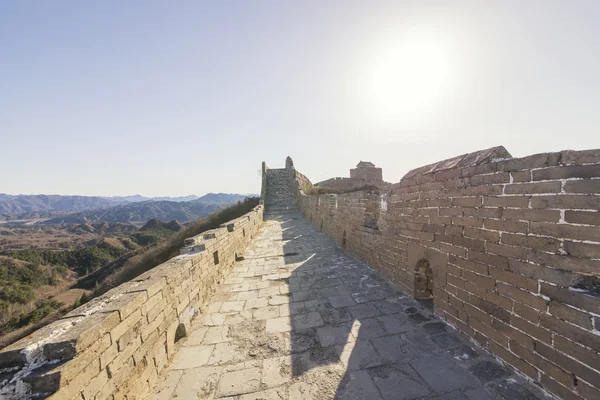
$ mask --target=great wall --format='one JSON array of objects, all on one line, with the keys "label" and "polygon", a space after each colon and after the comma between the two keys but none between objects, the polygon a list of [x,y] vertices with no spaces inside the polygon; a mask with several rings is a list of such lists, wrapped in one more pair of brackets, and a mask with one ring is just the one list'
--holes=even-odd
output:
[{"label": "great wall", "polygon": [[[216,229],[187,240],[181,255],[92,301],[0,352],[0,399],[48,398],[55,399],[298,399],[541,399],[548,396],[566,399],[600,399],[600,150],[566,151],[514,158],[501,146],[414,168],[397,183],[387,184],[373,163],[360,163],[349,178],[327,180],[317,185],[347,193],[317,195],[310,179],[298,172],[289,156],[281,170],[262,167],[262,204],[251,212]],[[365,183],[375,187],[356,191]]]}]

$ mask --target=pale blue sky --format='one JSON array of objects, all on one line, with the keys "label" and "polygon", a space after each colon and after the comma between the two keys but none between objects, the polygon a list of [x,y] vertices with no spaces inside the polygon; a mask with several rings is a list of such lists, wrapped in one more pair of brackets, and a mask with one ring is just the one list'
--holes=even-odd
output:
[{"label": "pale blue sky", "polygon": [[130,1],[56,1],[39,2],[7,1],[0,2],[0,192],[102,195],[180,195],[210,192],[259,192],[261,160],[273,167],[283,167],[285,157],[291,155],[298,169],[315,182],[334,176],[344,176],[360,160],[369,160],[384,168],[384,179],[395,182],[412,168],[463,153],[502,144],[516,157],[554,150],[600,148],[600,2],[596,1],[258,1]]}]

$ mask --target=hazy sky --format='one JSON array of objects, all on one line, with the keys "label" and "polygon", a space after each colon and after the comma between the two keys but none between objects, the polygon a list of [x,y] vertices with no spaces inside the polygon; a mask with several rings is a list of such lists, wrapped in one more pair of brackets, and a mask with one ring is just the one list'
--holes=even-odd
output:
[{"label": "hazy sky", "polygon": [[360,160],[369,160],[383,168],[385,180],[396,182],[412,168],[467,152],[502,144],[516,157],[542,152],[600,147],[600,3],[596,1],[314,1],[48,1],[0,1],[0,192],[102,195],[179,195],[212,192],[260,192],[260,163],[283,168],[285,157],[291,155],[297,168],[315,182],[334,176],[348,176],[348,170]]}]

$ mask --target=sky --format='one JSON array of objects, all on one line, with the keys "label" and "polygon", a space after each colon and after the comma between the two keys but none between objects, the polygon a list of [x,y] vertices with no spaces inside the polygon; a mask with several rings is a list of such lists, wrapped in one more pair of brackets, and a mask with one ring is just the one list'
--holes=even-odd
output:
[{"label": "sky", "polygon": [[27,2],[11,0],[0,2],[0,193],[175,196],[211,192],[259,193],[261,161],[273,168],[283,168],[286,156],[291,156],[297,169],[315,182],[344,175],[361,160],[368,160],[383,168],[384,180],[397,183],[410,169],[476,150],[503,144],[515,158],[543,152],[600,148],[600,1],[375,1],[149,1],[75,1]]}]

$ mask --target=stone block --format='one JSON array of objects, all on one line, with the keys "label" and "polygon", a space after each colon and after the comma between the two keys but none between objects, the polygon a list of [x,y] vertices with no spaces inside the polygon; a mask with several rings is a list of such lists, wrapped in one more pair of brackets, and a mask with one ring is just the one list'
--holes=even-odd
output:
[{"label": "stone block", "polygon": [[342,388],[341,386],[337,395],[341,398],[348,399],[364,399],[381,400],[382,398],[377,388],[374,384],[372,379],[367,371],[356,371],[348,373],[348,380]]},{"label": "stone block", "polygon": [[212,326],[207,328],[206,332],[204,336],[203,343],[204,345],[226,342],[231,340],[229,337],[229,326],[224,325],[222,326]]},{"label": "stone block", "polygon": [[422,379],[414,371],[408,364],[393,364],[371,369],[369,373],[384,399],[389,400],[395,399],[400,400],[410,400],[424,397],[430,394],[430,390]]},{"label": "stone block", "polygon": [[405,315],[401,314],[394,314],[390,315],[385,315],[376,317],[377,320],[388,334],[394,334],[407,332],[413,329],[414,325],[407,319]]},{"label": "stone block", "polygon": [[338,308],[343,307],[347,307],[356,305],[356,303],[352,297],[353,296],[347,295],[341,295],[343,296],[338,296],[330,297],[328,298],[333,307]]},{"label": "stone block", "polygon": [[600,177],[600,165],[576,165],[572,166],[561,166],[535,170],[531,173],[534,181],[551,180],[574,178],[589,178]]},{"label": "stone block", "polygon": [[505,186],[504,191],[505,194],[539,194],[556,193],[560,193],[562,185],[560,181],[555,181],[553,182],[529,183],[509,184]]},{"label": "stone block", "polygon": [[568,181],[565,183],[564,190],[567,193],[580,193],[595,194],[600,193],[600,180],[596,179],[592,180],[580,180]]},{"label": "stone block", "polygon": [[276,318],[268,319],[266,323],[266,332],[286,332],[292,330],[292,325],[290,317],[286,316],[284,317],[280,317]]},{"label": "stone block", "polygon": [[354,306],[346,308],[354,318],[360,320],[378,316],[382,314],[375,306],[372,302],[361,304]]},{"label": "stone block", "polygon": [[223,373],[219,381],[216,392],[216,397],[236,396],[257,391],[259,390],[261,382],[261,372],[260,368],[250,368],[242,370]]},{"label": "stone block", "polygon": [[600,225],[600,213],[596,211],[575,211],[567,210],[565,213],[565,221],[569,223],[577,224],[594,225]]},{"label": "stone block", "polygon": [[502,218],[508,220],[522,220],[544,222],[549,222],[558,223],[560,219],[560,211],[558,210],[525,209],[512,209],[506,208],[502,210]]},{"label": "stone block", "polygon": [[262,384],[268,388],[280,386],[288,382],[292,379],[292,360],[291,356],[286,356],[284,357],[272,358],[263,360],[262,377]]},{"label": "stone block", "polygon": [[214,345],[214,349],[208,361],[208,365],[220,365],[232,362],[238,362],[243,361],[246,357],[247,349],[242,348],[238,344],[231,342],[225,342]]},{"label": "stone block", "polygon": [[176,355],[170,368],[174,370],[184,370],[203,366],[208,363],[214,349],[214,345],[204,345],[202,346],[191,346],[185,347],[183,351],[179,351]]},{"label": "stone block", "polygon": [[347,369],[349,371],[354,371],[374,367],[382,364],[383,361],[377,352],[373,347],[369,341],[359,341],[355,342],[350,342],[345,345],[340,345],[335,347],[337,353],[341,361]]},{"label": "stone block", "polygon": [[254,309],[252,313],[254,319],[261,320],[266,320],[279,317],[280,315],[280,308],[277,306],[269,306],[267,307]]},{"label": "stone block", "polygon": [[416,347],[408,341],[403,339],[398,335],[392,335],[376,338],[371,340],[372,345],[377,351],[382,360],[386,363],[407,362],[420,356],[420,354]]},{"label": "stone block", "polygon": [[452,206],[455,207],[478,207],[482,206],[483,202],[482,201],[482,197],[464,197],[460,198],[453,198],[452,201]]},{"label": "stone block", "polygon": [[583,209],[596,210],[600,208],[600,196],[586,195],[553,195],[551,196],[533,196],[531,199],[531,207],[534,208],[561,209]]},{"label": "stone block", "polygon": [[387,334],[380,323],[374,318],[368,318],[366,319],[358,320],[347,322],[347,325],[350,329],[353,337],[357,340],[368,340],[374,338],[383,336]]},{"label": "stone block", "polygon": [[527,169],[546,167],[549,165],[549,160],[548,153],[542,153],[524,157],[506,160],[501,161],[497,163],[497,167],[499,171],[515,171]]},{"label": "stone block", "polygon": [[[311,312],[307,313],[292,315],[292,325],[295,330],[312,328],[321,326],[325,325],[319,313],[315,311],[316,312]],[[268,321],[267,324],[268,327]]]},{"label": "stone block", "polygon": [[529,196],[505,196],[499,197],[487,196],[483,198],[483,206],[488,207],[500,207],[523,208],[528,208],[529,202]]},{"label": "stone block", "polygon": [[596,164],[600,163],[600,150],[596,149],[588,150],[578,151],[568,150],[560,152],[560,158],[561,164],[569,165],[570,164]]},{"label": "stone block", "polygon": [[487,229],[505,232],[518,233],[527,233],[528,226],[527,222],[520,221],[502,220],[488,219],[484,219],[484,228]]},{"label": "stone block", "polygon": [[199,367],[183,371],[171,371],[167,376],[167,381],[165,385],[165,389],[160,392],[159,400],[167,400],[171,398],[186,399],[192,399],[197,398],[199,393],[209,398],[213,398],[221,371],[221,367]]},{"label": "stone block", "polygon": [[452,390],[465,389],[477,386],[478,383],[473,376],[456,364],[456,361],[447,355],[438,355],[419,359],[410,362],[412,366],[435,392],[446,392]]}]

